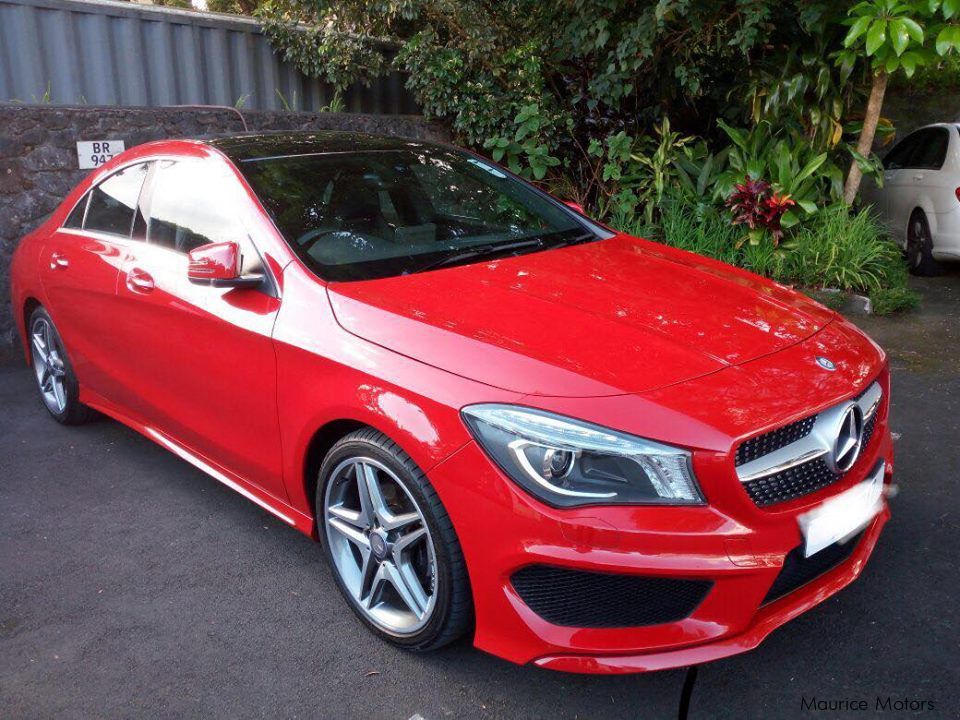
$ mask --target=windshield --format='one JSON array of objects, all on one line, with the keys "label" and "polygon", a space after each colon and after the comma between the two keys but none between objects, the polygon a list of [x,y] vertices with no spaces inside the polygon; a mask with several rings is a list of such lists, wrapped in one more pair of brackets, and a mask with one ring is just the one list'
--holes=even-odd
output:
[{"label": "windshield", "polygon": [[601,230],[527,184],[470,155],[438,147],[287,156],[243,161],[240,167],[277,226],[298,255],[323,279],[336,281],[380,278],[475,261],[483,258],[530,252],[559,245],[598,239]]}]

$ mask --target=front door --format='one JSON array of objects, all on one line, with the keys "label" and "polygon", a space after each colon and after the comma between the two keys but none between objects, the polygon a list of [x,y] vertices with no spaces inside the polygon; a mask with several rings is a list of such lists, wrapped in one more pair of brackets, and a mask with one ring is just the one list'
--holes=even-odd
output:
[{"label": "front door", "polygon": [[276,398],[276,365],[271,335],[280,302],[270,290],[217,288],[190,283],[187,276],[188,251],[205,243],[231,240],[240,244],[244,254],[244,272],[261,271],[260,258],[238,213],[242,199],[238,181],[213,159],[157,162],[147,186],[145,211],[147,218],[146,243],[132,243],[122,265],[118,286],[118,303],[127,345],[122,358],[128,394],[124,401],[142,420],[204,458],[217,464],[281,500],[287,500],[281,476],[281,453]]}]

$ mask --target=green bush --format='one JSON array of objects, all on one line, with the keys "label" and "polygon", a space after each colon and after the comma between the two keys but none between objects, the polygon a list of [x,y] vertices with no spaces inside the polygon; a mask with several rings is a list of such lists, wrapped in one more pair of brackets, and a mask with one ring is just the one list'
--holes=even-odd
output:
[{"label": "green bush", "polygon": [[917,293],[904,286],[885,288],[872,292],[870,297],[874,313],[878,315],[887,315],[916,308],[919,304],[920,299]]},{"label": "green bush", "polygon": [[876,314],[886,314],[915,307],[919,297],[907,287],[908,274],[899,248],[889,238],[879,220],[867,210],[851,213],[841,207],[822,211],[802,225],[794,228],[786,241],[778,248],[769,243],[752,244],[743,242],[742,229],[731,224],[728,214],[715,207],[696,207],[682,201],[664,203],[659,223],[647,225],[640,216],[616,215],[610,223],[626,232],[720,260],[789,285],[814,289],[829,288],[870,295]]},{"label": "green bush", "polygon": [[787,252],[787,275],[794,283],[808,287],[825,287],[848,291],[871,292],[888,286],[897,274],[897,269],[903,266],[900,249],[890,240],[884,228],[873,214],[865,209],[852,214],[842,207],[823,212],[812,221],[796,229]]}]

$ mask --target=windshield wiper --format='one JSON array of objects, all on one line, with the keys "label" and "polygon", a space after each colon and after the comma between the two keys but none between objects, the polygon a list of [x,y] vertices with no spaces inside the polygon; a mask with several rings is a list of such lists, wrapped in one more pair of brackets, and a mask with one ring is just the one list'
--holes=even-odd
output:
[{"label": "windshield wiper", "polygon": [[443,257],[419,268],[414,272],[424,272],[468,260],[499,255],[504,253],[531,248],[543,247],[545,242],[540,238],[533,238],[511,243],[493,243],[475,246]]},{"label": "windshield wiper", "polygon": [[556,248],[565,247],[592,241],[598,239],[597,235],[591,232],[587,232],[577,236],[551,244],[551,249]]}]

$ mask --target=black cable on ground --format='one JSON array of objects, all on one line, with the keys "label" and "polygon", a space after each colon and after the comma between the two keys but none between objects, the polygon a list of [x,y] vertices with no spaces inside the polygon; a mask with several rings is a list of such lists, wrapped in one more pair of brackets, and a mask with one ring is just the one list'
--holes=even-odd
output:
[{"label": "black cable on ground", "polygon": [[682,688],[679,707],[678,716],[679,720],[687,720],[688,716],[690,701],[695,682],[697,677],[698,669],[697,665],[688,666]]}]

